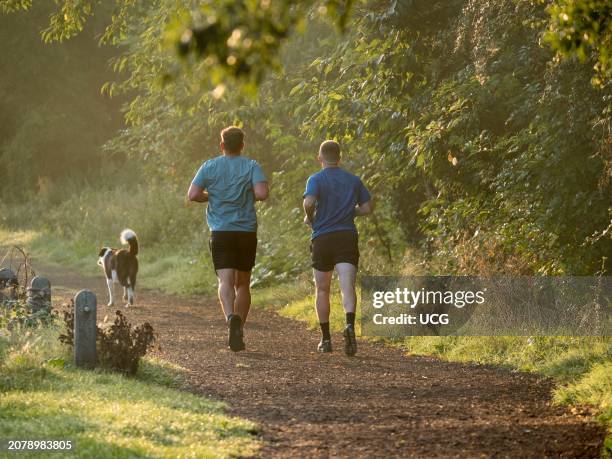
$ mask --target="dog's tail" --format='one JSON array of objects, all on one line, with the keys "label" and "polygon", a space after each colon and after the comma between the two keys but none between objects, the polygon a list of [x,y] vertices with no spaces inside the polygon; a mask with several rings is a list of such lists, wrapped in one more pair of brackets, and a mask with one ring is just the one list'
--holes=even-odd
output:
[{"label": "dog's tail", "polygon": [[138,239],[136,234],[133,230],[129,229],[124,229],[120,235],[120,242],[123,244],[128,244],[130,248],[130,254],[134,256],[138,254],[139,250]]}]

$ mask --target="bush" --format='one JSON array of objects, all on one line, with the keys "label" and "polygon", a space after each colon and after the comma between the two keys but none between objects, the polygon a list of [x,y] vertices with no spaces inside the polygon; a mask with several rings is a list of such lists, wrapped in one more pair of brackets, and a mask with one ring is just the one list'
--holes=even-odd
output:
[{"label": "bush", "polygon": [[14,330],[21,328],[29,328],[52,324],[57,316],[53,311],[50,302],[36,312],[32,312],[31,308],[27,304],[24,297],[21,296],[13,300],[4,299],[0,298],[0,329]]},{"label": "bush", "polygon": [[[129,375],[136,375],[140,360],[152,347],[157,338],[153,328],[148,322],[137,326],[132,326],[122,312],[117,309],[115,321],[109,325],[105,322],[102,326],[97,325],[97,356],[98,364],[108,369]],[[58,337],[61,343],[74,347],[74,313],[72,309],[64,311],[64,322],[67,330]]]}]

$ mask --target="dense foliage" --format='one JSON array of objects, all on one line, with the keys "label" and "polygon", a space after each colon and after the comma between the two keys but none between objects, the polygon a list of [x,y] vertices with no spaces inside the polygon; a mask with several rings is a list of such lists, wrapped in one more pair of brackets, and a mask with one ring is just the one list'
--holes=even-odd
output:
[{"label": "dense foliage", "polygon": [[612,76],[612,4],[605,0],[561,0],[551,4],[549,8],[551,19],[549,30],[545,37],[560,53],[566,56],[576,56],[582,61],[595,60],[594,69],[596,74],[593,82],[598,85],[604,85]]},{"label": "dense foliage", "polygon": [[[314,157],[319,142],[328,137],[341,141],[347,168],[363,176],[376,197],[377,216],[361,223],[365,268],[377,272],[402,272],[406,249],[423,253],[432,272],[582,274],[599,272],[610,249],[610,146],[609,21],[605,15],[606,2],[584,2],[582,11],[564,1],[468,0],[354,2],[343,34],[335,26],[346,21],[349,3],[321,2],[269,2],[270,10],[260,14],[256,2],[201,2],[197,14],[188,14],[187,3],[157,0],[146,5],[118,0],[101,38],[115,49],[112,64],[119,75],[104,87],[105,92],[130,99],[124,110],[128,126],[105,144],[105,154],[116,157],[125,154],[140,166],[130,180],[131,202],[137,222],[146,244],[162,243],[202,250],[192,242],[201,224],[193,209],[180,206],[185,187],[202,160],[218,153],[218,131],[230,122],[243,125],[247,133],[247,154],[257,158],[271,178],[272,199],[263,207],[258,279],[289,277],[307,269],[307,232],[299,217],[303,182],[317,167]],[[100,237],[105,203],[89,192],[65,198],[47,224],[66,234]],[[44,38],[62,40],[75,34],[95,11],[95,2],[58,2],[65,7],[80,5],[78,13],[53,14]],[[198,43],[202,16],[213,17],[216,33]],[[59,218],[78,207],[81,222],[67,227]],[[272,23],[279,34],[266,38]],[[567,38],[580,31],[581,42]],[[555,49],[571,57],[560,60]],[[48,135],[32,138],[41,143]]]},{"label": "dense foliage", "polygon": [[370,174],[386,188],[382,194],[394,200],[394,215],[408,239],[426,241],[429,249],[446,260],[445,269],[481,272],[487,266],[529,272],[553,273],[594,271],[610,245],[608,234],[610,115],[610,91],[596,89],[589,84],[590,70],[571,61],[555,61],[553,53],[538,44],[547,20],[544,9],[530,2],[501,1],[479,2],[414,2],[392,2],[390,8],[376,14],[369,11],[357,20],[352,47],[341,44],[318,64],[322,77],[306,83],[306,90],[319,106],[310,112],[311,129],[320,136],[337,135],[349,149],[363,152]]}]

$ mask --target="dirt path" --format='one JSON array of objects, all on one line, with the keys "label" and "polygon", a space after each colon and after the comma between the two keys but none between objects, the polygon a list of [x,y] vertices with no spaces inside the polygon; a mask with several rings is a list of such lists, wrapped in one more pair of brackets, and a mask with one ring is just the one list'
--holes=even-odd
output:
[{"label": "dirt path", "polygon": [[[136,306],[126,313],[133,322],[150,321],[160,335],[163,357],[189,369],[189,390],[227,401],[232,414],[256,421],[266,445],[260,452],[261,457],[597,457],[605,434],[603,429],[587,419],[550,404],[551,383],[533,375],[511,372],[491,367],[450,363],[430,358],[405,356],[398,350],[381,345],[361,342],[356,358],[346,358],[341,351],[341,336],[333,335],[337,351],[323,356],[314,352],[318,338],[318,332],[307,330],[304,324],[280,317],[272,312],[254,308],[250,317],[246,337],[247,351],[235,354],[225,349],[226,330],[215,300],[202,298],[185,299],[140,289],[137,293]],[[56,297],[72,295],[76,289],[89,288],[99,297],[98,319],[115,311],[106,307],[107,295],[103,277],[90,278],[37,263],[38,272],[48,276],[54,286],[64,286],[68,290],[56,289]]]}]

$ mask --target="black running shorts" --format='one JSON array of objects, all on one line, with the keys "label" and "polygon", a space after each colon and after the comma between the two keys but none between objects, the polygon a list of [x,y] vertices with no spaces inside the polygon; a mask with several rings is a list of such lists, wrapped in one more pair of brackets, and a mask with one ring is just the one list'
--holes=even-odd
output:
[{"label": "black running shorts", "polygon": [[215,270],[231,268],[243,271],[251,271],[255,263],[257,240],[257,236],[256,232],[233,231],[212,231],[209,240],[209,245]]},{"label": "black running shorts", "polygon": [[354,231],[337,231],[323,234],[315,238],[311,243],[312,267],[317,270],[325,272],[332,271],[337,263],[349,263],[357,267],[359,259],[358,236]]}]

